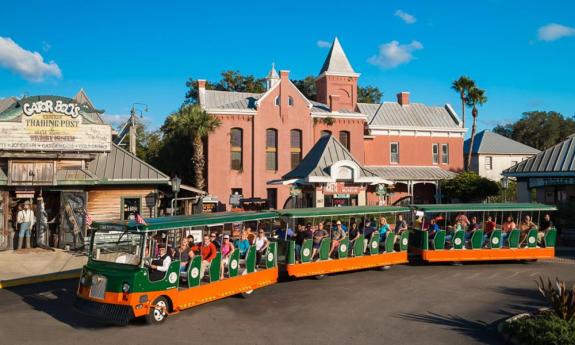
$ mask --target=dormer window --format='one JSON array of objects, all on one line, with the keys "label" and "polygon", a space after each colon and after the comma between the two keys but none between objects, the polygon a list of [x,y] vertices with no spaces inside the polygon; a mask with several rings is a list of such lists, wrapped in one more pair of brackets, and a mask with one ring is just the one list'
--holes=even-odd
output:
[{"label": "dormer window", "polygon": [[294,102],[294,100],[292,96],[288,96],[288,104],[290,107],[293,106]]},{"label": "dormer window", "polygon": [[276,96],[275,100],[275,104],[276,106],[280,106],[280,97],[278,96]]}]

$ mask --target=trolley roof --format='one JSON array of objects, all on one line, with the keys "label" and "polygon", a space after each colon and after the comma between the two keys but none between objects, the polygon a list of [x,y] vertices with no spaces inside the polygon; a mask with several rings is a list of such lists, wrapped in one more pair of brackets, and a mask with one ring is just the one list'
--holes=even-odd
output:
[{"label": "trolley roof", "polygon": [[296,218],[326,217],[331,216],[343,216],[364,215],[371,214],[392,213],[407,212],[411,210],[407,207],[391,206],[351,206],[347,207],[335,207],[313,208],[289,209],[279,210],[278,213],[280,216]]},{"label": "trolley roof", "polygon": [[471,203],[465,204],[421,204],[409,205],[414,209],[426,212],[449,212],[472,211],[480,211],[478,212],[487,211],[497,212],[508,211],[553,211],[557,210],[556,206],[537,203]]},{"label": "trolley roof", "polygon": [[182,216],[175,216],[144,219],[146,224],[138,224],[135,220],[112,222],[95,222],[93,226],[121,226],[130,231],[139,231],[143,232],[173,229],[175,228],[196,227],[230,223],[235,223],[277,218],[277,213],[272,211],[264,212],[233,212],[211,213]]}]

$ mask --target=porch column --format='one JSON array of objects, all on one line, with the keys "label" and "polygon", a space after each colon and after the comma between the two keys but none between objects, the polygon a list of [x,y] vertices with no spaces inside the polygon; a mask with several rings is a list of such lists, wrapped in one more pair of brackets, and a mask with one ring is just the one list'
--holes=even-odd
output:
[{"label": "porch column", "polygon": [[435,195],[436,203],[441,203],[442,194],[441,191],[441,185],[436,180],[436,193]]},{"label": "porch column", "polygon": [[367,191],[365,190],[361,191],[360,191],[358,195],[358,206],[365,206],[367,204],[366,199],[366,195]]},{"label": "porch column", "polygon": [[[320,189],[319,192],[316,188],[314,195],[315,207],[319,208],[325,206],[324,196],[322,191]],[[315,189],[315,186],[314,187]]]}]

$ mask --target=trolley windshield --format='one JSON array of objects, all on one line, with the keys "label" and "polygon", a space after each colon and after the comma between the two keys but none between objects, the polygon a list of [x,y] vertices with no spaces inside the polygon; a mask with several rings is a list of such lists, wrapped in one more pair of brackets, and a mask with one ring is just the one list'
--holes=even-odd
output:
[{"label": "trolley windshield", "polygon": [[144,235],[141,233],[129,232],[122,226],[113,227],[108,226],[97,229],[93,234],[90,256],[92,260],[138,266],[141,262]]}]

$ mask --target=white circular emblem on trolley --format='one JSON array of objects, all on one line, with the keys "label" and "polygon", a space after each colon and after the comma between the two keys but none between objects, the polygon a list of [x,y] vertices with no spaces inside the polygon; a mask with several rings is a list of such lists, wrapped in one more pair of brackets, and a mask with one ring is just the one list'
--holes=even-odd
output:
[{"label": "white circular emblem on trolley", "polygon": [[344,244],[343,243],[340,247],[340,249],[342,252],[346,252],[347,250],[347,246]]},{"label": "white circular emblem on trolley", "polygon": [[273,253],[269,252],[271,253],[268,253],[267,258],[267,260],[271,262],[272,260],[273,262],[274,257]]},{"label": "white circular emblem on trolley", "polygon": [[230,265],[232,269],[236,269],[238,266],[238,261],[236,260],[232,260],[230,264]]},{"label": "white circular emblem on trolley", "polygon": [[303,251],[303,256],[307,257],[308,256],[310,255],[310,251],[309,248],[305,248]]},{"label": "white circular emblem on trolley", "polygon": [[535,237],[532,236],[531,238],[530,236],[528,240],[530,244],[532,244],[536,242],[536,241]]},{"label": "white circular emblem on trolley", "polygon": [[404,246],[408,245],[408,239],[407,238],[403,238],[402,241],[402,245],[404,245]]},{"label": "white circular emblem on trolley", "polygon": [[192,268],[191,273],[191,277],[193,278],[197,278],[199,275],[199,269],[197,268]]},{"label": "white circular emblem on trolley", "polygon": [[462,241],[461,238],[456,238],[454,241],[456,245],[461,245]]},{"label": "white circular emblem on trolley", "polygon": [[375,249],[378,247],[378,243],[377,241],[373,241],[371,245],[372,248]]},{"label": "white circular emblem on trolley", "polygon": [[171,284],[174,284],[177,280],[177,273],[173,272],[171,274],[170,272],[168,279]]},{"label": "white circular emblem on trolley", "polygon": [[494,237],[492,240],[492,243],[496,245],[499,243],[499,239],[498,237]]}]

